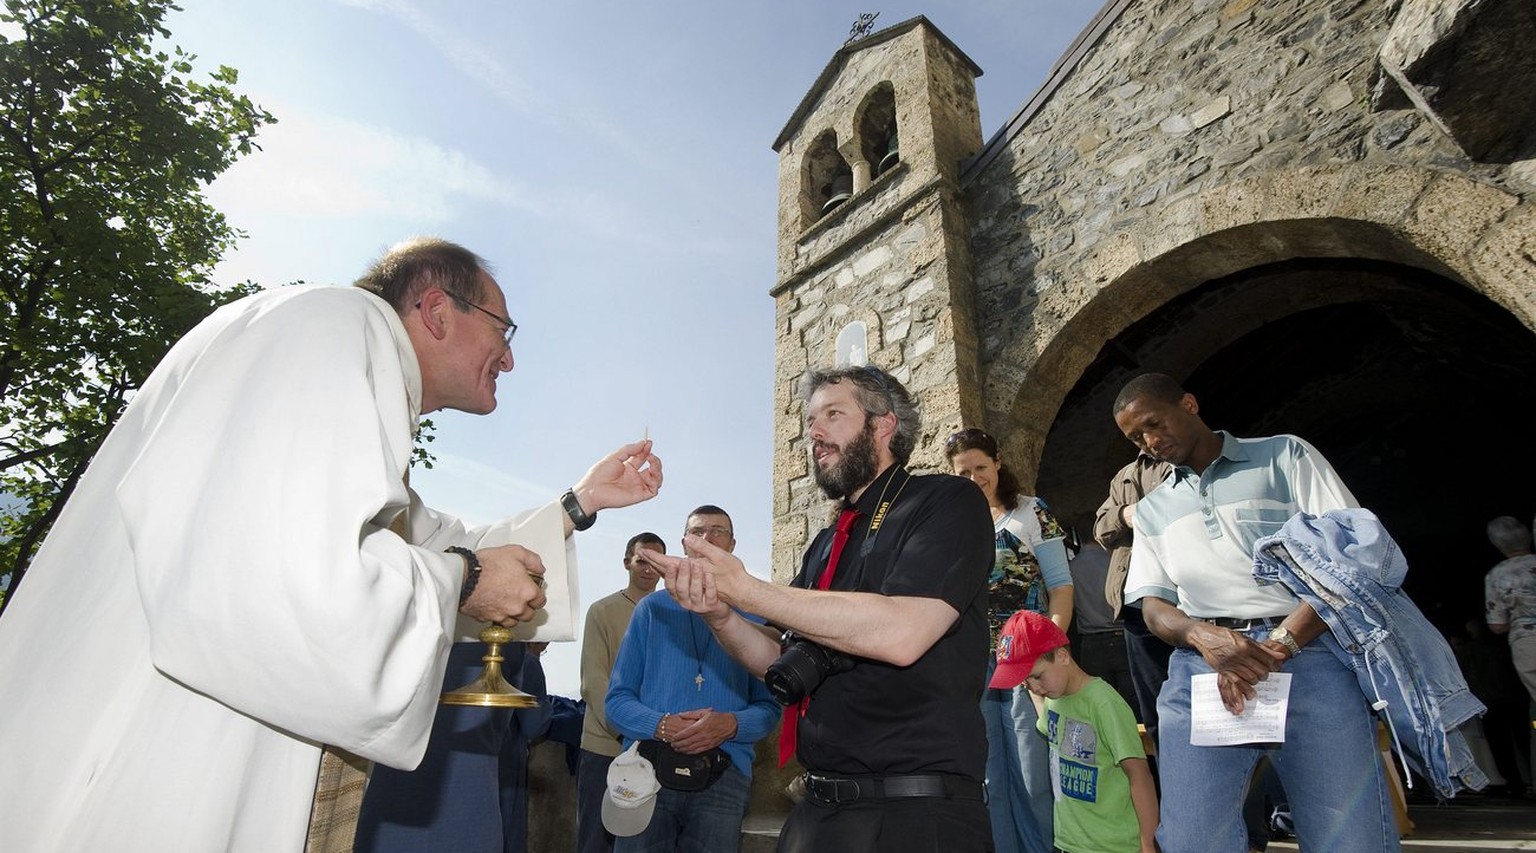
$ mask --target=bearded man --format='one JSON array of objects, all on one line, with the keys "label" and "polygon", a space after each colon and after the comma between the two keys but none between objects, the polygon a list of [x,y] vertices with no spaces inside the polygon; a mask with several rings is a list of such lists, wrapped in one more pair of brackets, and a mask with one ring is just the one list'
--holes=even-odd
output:
[{"label": "bearded man", "polygon": [[[982,792],[986,744],[980,706],[988,649],[985,586],[993,557],[991,517],[983,493],[969,480],[946,474],[915,476],[905,469],[921,422],[908,391],[888,373],[869,366],[811,372],[805,384],[806,425],[817,483],[841,508],[837,525],[820,532],[805,554],[800,572],[788,587],[756,579],[733,555],[698,536],[684,538],[694,557],[645,556],[666,574],[668,592],[686,607],[700,613],[726,650],[773,689],[788,713],[780,747],[795,743],[808,794],[792,811],[780,834],[779,851],[985,851],[993,848]],[[741,614],[759,614],[774,628],[766,630]]]}]

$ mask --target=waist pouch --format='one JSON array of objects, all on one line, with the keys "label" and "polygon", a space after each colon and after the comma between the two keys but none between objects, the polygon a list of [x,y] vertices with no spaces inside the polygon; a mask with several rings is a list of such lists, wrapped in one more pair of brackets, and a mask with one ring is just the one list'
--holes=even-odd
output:
[{"label": "waist pouch", "polygon": [[640,741],[639,754],[652,763],[658,783],[667,788],[684,791],[699,791],[708,788],[731,766],[731,757],[718,747],[704,753],[692,755],[679,752],[666,743],[655,740]]}]

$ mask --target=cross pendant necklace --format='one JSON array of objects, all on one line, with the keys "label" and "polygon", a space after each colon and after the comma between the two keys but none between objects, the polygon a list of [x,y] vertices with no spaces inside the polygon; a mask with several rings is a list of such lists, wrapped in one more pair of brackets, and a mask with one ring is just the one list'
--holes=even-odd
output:
[{"label": "cross pendant necklace", "polygon": [[697,629],[694,619],[690,619],[688,623],[688,629],[691,643],[698,668],[695,676],[693,680],[697,691],[701,692],[705,679],[702,673],[703,665],[703,661],[699,643],[696,631]]}]

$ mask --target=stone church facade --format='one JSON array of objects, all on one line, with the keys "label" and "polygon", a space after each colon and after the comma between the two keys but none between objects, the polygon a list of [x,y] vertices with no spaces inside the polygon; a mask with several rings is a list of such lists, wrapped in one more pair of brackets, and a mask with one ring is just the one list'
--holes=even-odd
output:
[{"label": "stone church facade", "polygon": [[[1083,537],[1113,473],[1133,452],[1109,420],[1109,404],[1126,378],[1149,369],[1175,375],[1199,396],[1208,423],[1247,436],[1293,431],[1318,445],[1404,546],[1421,609],[1445,622],[1480,604],[1482,574],[1498,559],[1482,536],[1489,517],[1536,514],[1536,446],[1524,425],[1536,378],[1536,142],[1536,3],[1517,0],[1110,0],[1008,124],[984,138],[973,88],[982,69],[925,17],[902,22],[842,47],[814,82],[772,146],[780,154],[773,485],[773,577],[787,581],[830,507],[810,478],[798,384],[806,369],[850,359],[886,367],[918,395],[925,417],[913,467],[943,471],[942,440],[959,426],[981,426],[1001,438],[1005,461]],[[771,849],[796,764],[777,769],[775,735],[759,742],[745,850]],[[535,753],[535,802],[568,806],[574,795],[555,743]],[[533,850],[568,844],[571,819],[535,808]]]},{"label": "stone church facade", "polygon": [[787,580],[829,508],[810,476],[798,382],[808,368],[852,361],[887,368],[919,396],[925,418],[913,466],[943,471],[942,440],[960,426],[980,426],[1000,437],[1005,462],[1085,538],[1111,475],[1134,451],[1113,427],[1108,409],[1121,384],[1139,371],[1170,372],[1198,395],[1208,424],[1248,436],[1292,431],[1317,444],[1416,560],[1470,570],[1429,609],[1450,618],[1479,597],[1481,573],[1498,560],[1481,533],[1493,515],[1532,517],[1536,463],[1519,414],[1536,378],[1536,92],[1535,5],[1522,0],[1110,0],[1009,124],[983,139],[973,87],[980,68],[928,18],[914,18],[844,45],[813,84],[773,145],[780,157],[773,499],[775,580]]}]

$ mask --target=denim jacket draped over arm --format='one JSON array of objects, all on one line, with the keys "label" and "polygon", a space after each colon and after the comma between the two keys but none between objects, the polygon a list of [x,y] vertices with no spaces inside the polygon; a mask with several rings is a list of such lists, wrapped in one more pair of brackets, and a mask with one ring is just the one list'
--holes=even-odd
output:
[{"label": "denim jacket draped over arm", "polygon": [[1354,508],[1329,511],[1318,516],[1298,512],[1278,533],[1255,542],[1253,576],[1258,583],[1279,583],[1312,607],[1327,624],[1330,631],[1319,638],[1355,674],[1364,695],[1390,727],[1399,755],[1429,783],[1439,798],[1451,797],[1461,788],[1480,790],[1489,780],[1475,762],[1460,726],[1487,709],[1470,691],[1448,643],[1400,587],[1408,569],[1404,555],[1376,516],[1367,509]]}]

